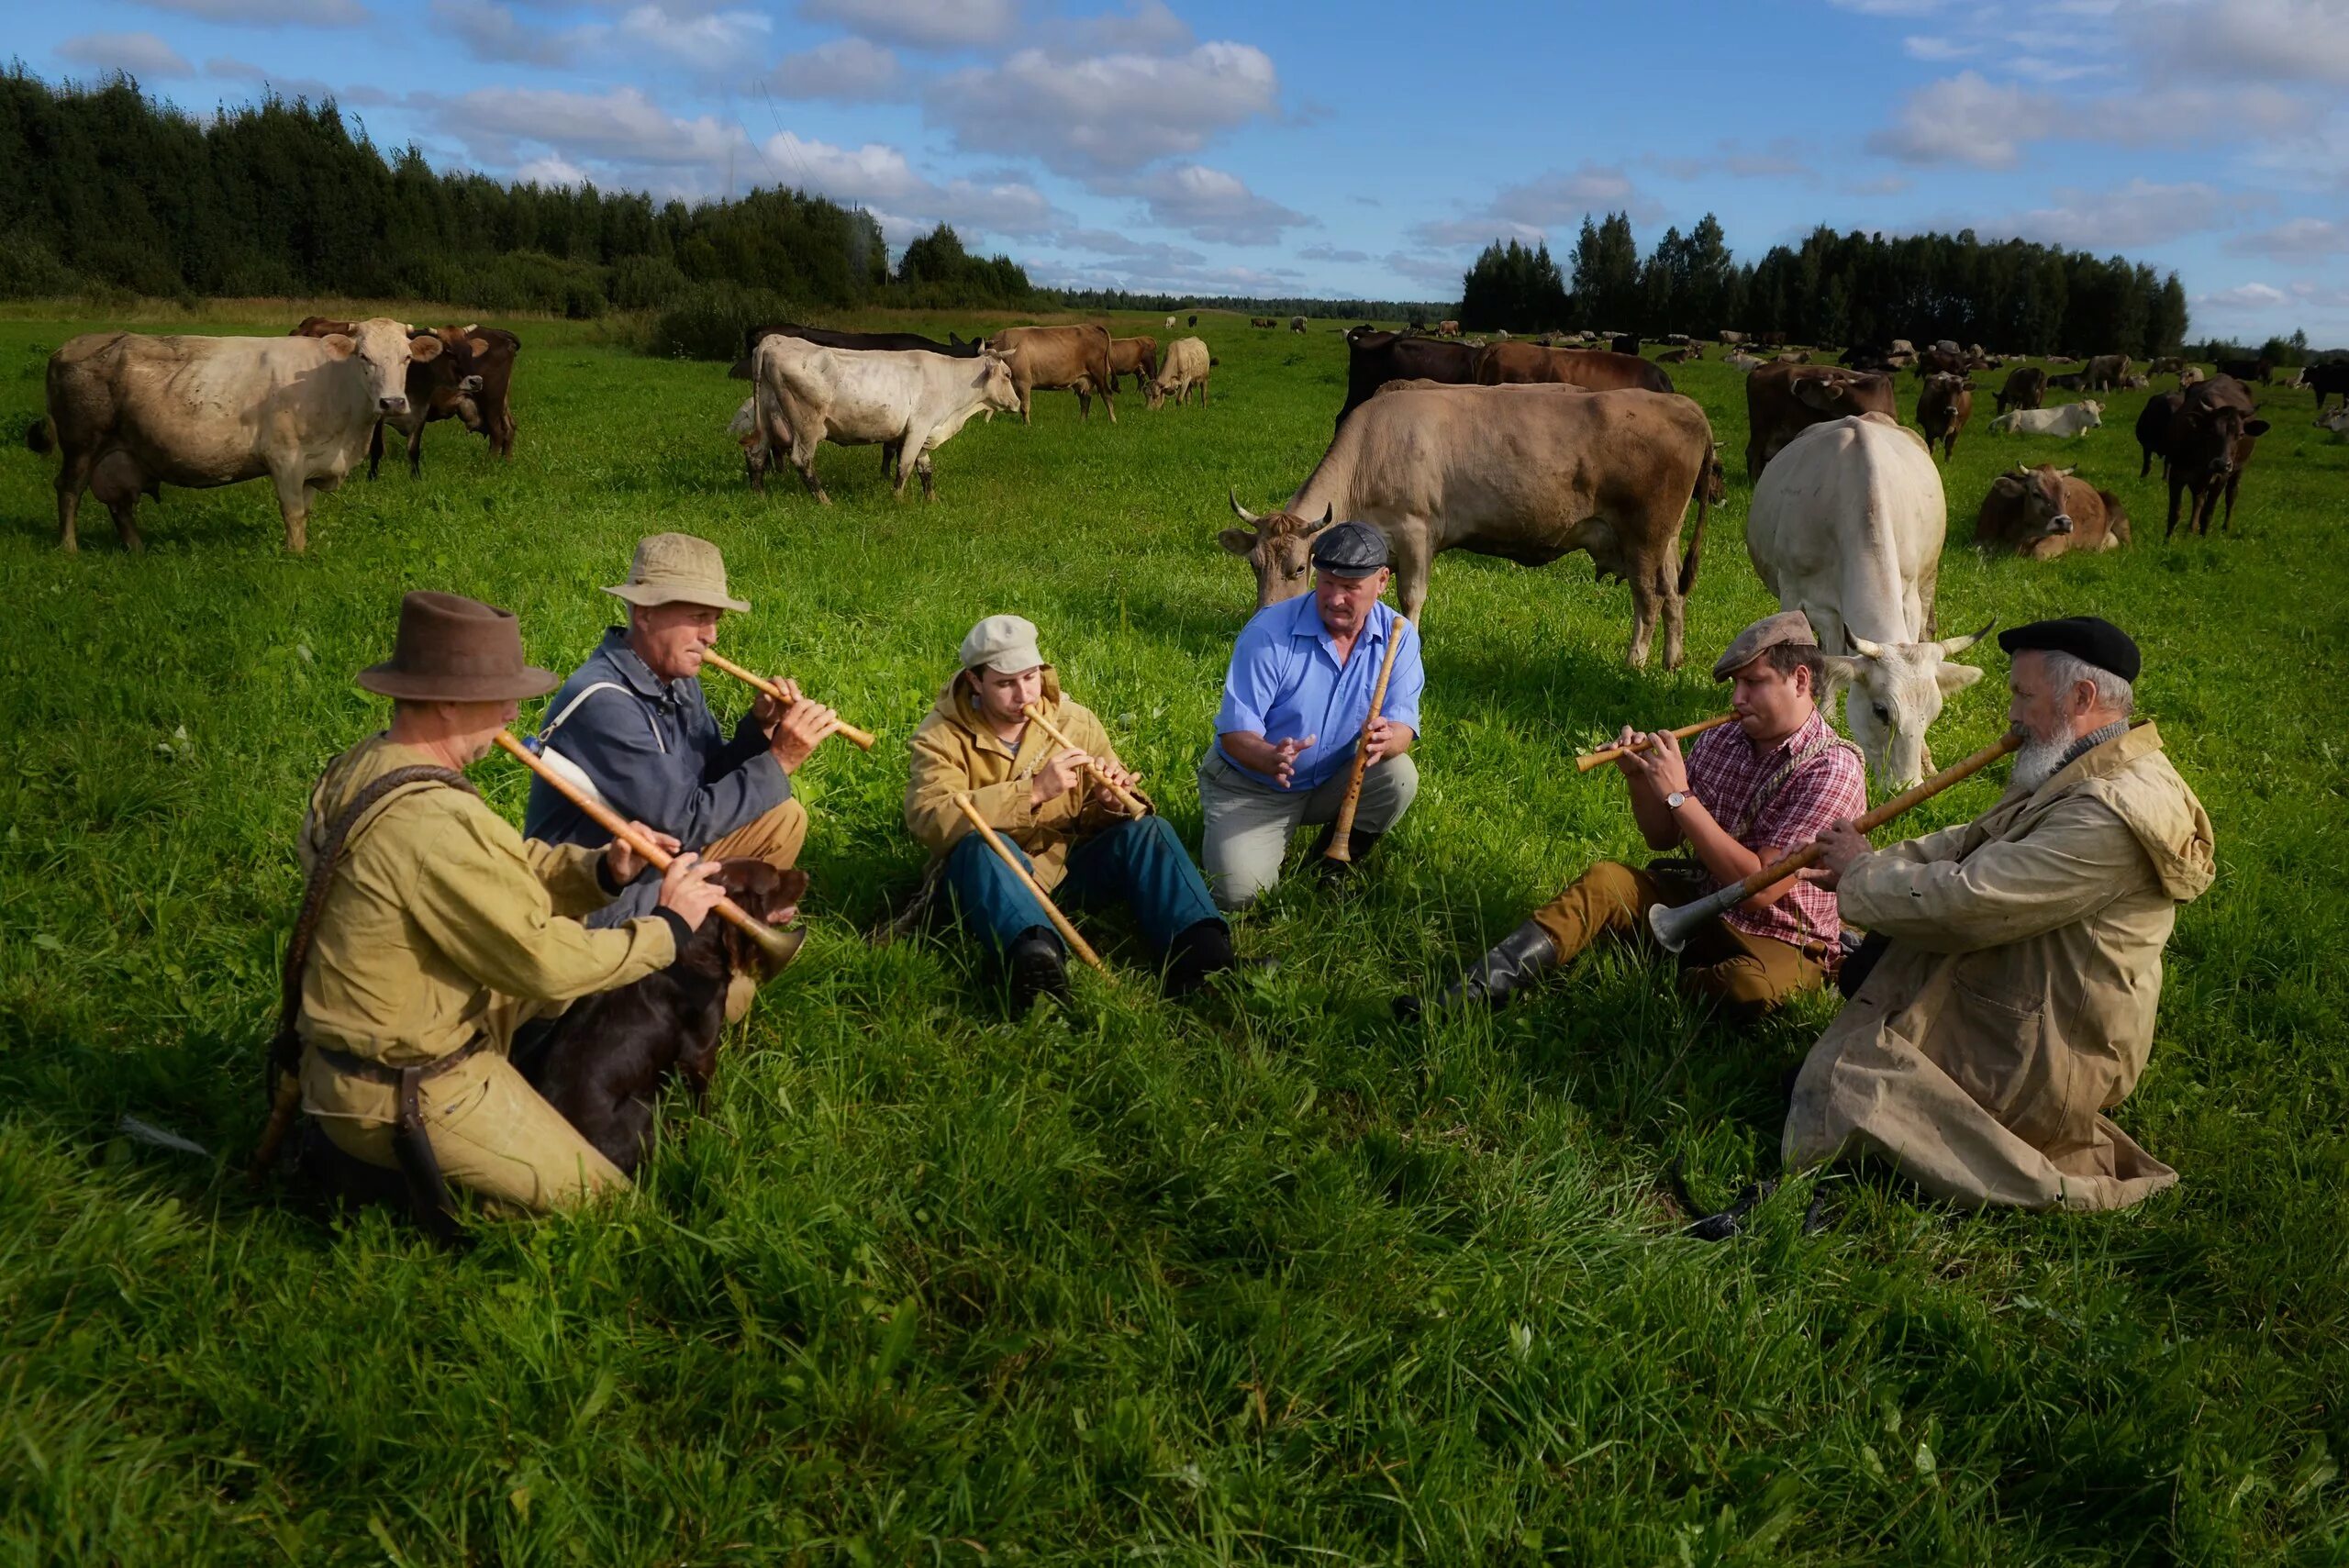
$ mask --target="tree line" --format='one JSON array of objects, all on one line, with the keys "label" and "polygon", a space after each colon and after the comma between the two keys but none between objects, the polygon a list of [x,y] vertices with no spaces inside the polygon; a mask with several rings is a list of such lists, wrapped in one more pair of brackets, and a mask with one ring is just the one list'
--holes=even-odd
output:
[{"label": "tree line", "polygon": [[2187,298],[2176,273],[2161,276],[2150,265],[2019,240],[1984,241],[1969,230],[1897,237],[1816,228],[1798,246],[1775,246],[1754,263],[1738,263],[1710,213],[1684,235],[1674,227],[1642,258],[1627,214],[1585,219],[1564,270],[1544,245],[1497,240],[1480,254],[1464,279],[1461,321],[1470,330],[1600,329],[1654,338],[1675,333],[1709,337],[1723,329],[1785,334],[1789,341],[1839,346],[1952,339],[1998,351],[2082,354],[2120,351],[2145,357],[2178,352],[2188,328]]},{"label": "tree line", "polygon": [[173,297],[338,295],[430,300],[486,310],[534,310],[589,318],[613,309],[752,314],[775,307],[802,312],[878,305],[1019,307],[1037,297],[1023,270],[1005,257],[972,256],[949,227],[914,240],[894,271],[879,225],[868,213],[794,191],[761,189],[729,202],[656,202],[645,194],[502,183],[474,172],[435,172],[413,146],[385,157],[334,105],[270,97],[202,120],[147,95],[125,74],[95,86],[46,83],[16,63],[0,79],[0,296],[34,297],[106,291]]}]

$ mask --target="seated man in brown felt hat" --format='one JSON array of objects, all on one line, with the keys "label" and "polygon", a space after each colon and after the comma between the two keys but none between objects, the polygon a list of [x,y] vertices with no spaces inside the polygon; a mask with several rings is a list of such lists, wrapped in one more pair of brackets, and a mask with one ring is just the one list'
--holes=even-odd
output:
[{"label": "seated man in brown felt hat", "polygon": [[[629,1182],[524,1080],[506,1055],[516,1024],[591,994],[623,986],[668,965],[722,895],[715,862],[678,852],[644,916],[610,929],[589,929],[576,918],[604,905],[644,867],[625,845],[561,846],[526,840],[478,796],[459,770],[486,754],[524,698],[544,695],[556,677],[526,663],[515,617],[469,599],[429,591],[404,599],[394,659],[362,671],[357,684],[393,699],[392,725],[336,758],[315,789],[298,846],[306,871],[326,884],[305,906],[311,939],[298,981],[301,1104],[340,1151],[372,1165],[406,1169],[415,1187],[421,1143],[441,1175],[495,1202],[536,1211],[628,1186]],[[675,841],[650,829],[647,836],[674,852]]]},{"label": "seated man in brown felt hat", "polygon": [[[840,725],[832,708],[800,696],[794,683],[781,681],[788,704],[760,695],[728,738],[713,717],[699,678],[706,652],[717,644],[721,616],[751,608],[729,594],[722,554],[707,539],[664,532],[640,540],[626,582],[604,590],[629,605],[627,626],[607,629],[601,643],[549,703],[540,734],[550,755],[621,815],[640,819],[708,859],[755,858],[781,872],[793,868],[807,834],[808,814],[792,794],[791,775]],[[533,779],[524,831],[551,843],[601,844],[606,835],[585,815],[541,779]],[[648,873],[587,924],[614,925],[647,913],[656,901],[659,880]],[[726,1006],[729,1021],[748,1011],[758,977],[738,973]]]}]

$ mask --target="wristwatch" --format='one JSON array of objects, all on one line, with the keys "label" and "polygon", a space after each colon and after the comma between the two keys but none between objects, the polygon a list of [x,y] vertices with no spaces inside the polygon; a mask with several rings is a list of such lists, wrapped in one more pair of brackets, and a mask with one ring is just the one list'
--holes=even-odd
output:
[{"label": "wristwatch", "polygon": [[1684,791],[1673,791],[1664,798],[1669,811],[1675,812],[1685,804],[1693,798],[1690,793]]}]

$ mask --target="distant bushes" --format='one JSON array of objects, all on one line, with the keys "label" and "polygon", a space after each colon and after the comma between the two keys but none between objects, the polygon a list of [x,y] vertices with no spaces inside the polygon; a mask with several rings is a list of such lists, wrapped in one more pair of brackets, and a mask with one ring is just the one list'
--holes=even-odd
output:
[{"label": "distant bushes", "polygon": [[790,312],[785,298],[774,291],[747,288],[722,282],[691,286],[657,316],[647,343],[647,351],[658,357],[733,361],[740,354],[748,327],[788,318]]}]

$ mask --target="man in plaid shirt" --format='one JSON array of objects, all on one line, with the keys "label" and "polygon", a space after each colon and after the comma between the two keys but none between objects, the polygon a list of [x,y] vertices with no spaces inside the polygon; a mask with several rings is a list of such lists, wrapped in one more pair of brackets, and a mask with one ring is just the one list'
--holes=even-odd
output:
[{"label": "man in plaid shirt", "polygon": [[[1602,861],[1521,926],[1443,995],[1441,1005],[1500,1002],[1607,931],[1650,940],[1645,910],[1657,903],[1678,906],[1751,874],[1865,808],[1864,765],[1856,748],[1834,734],[1816,703],[1824,666],[1813,632],[1801,612],[1789,610],[1746,628],[1714,666],[1715,680],[1732,681],[1737,723],[1704,733],[1684,761],[1676,739],[1664,731],[1642,739],[1626,727],[1617,744],[1648,743],[1620,760],[1636,820],[1649,847],[1661,852],[1687,845],[1694,860],[1657,862],[1642,869]],[[1743,902],[1698,935],[1679,955],[1682,987],[1750,1018],[1831,978],[1842,957],[1836,897],[1816,884],[1792,877]],[[1417,997],[1397,998],[1397,1014],[1416,1013]]]}]

